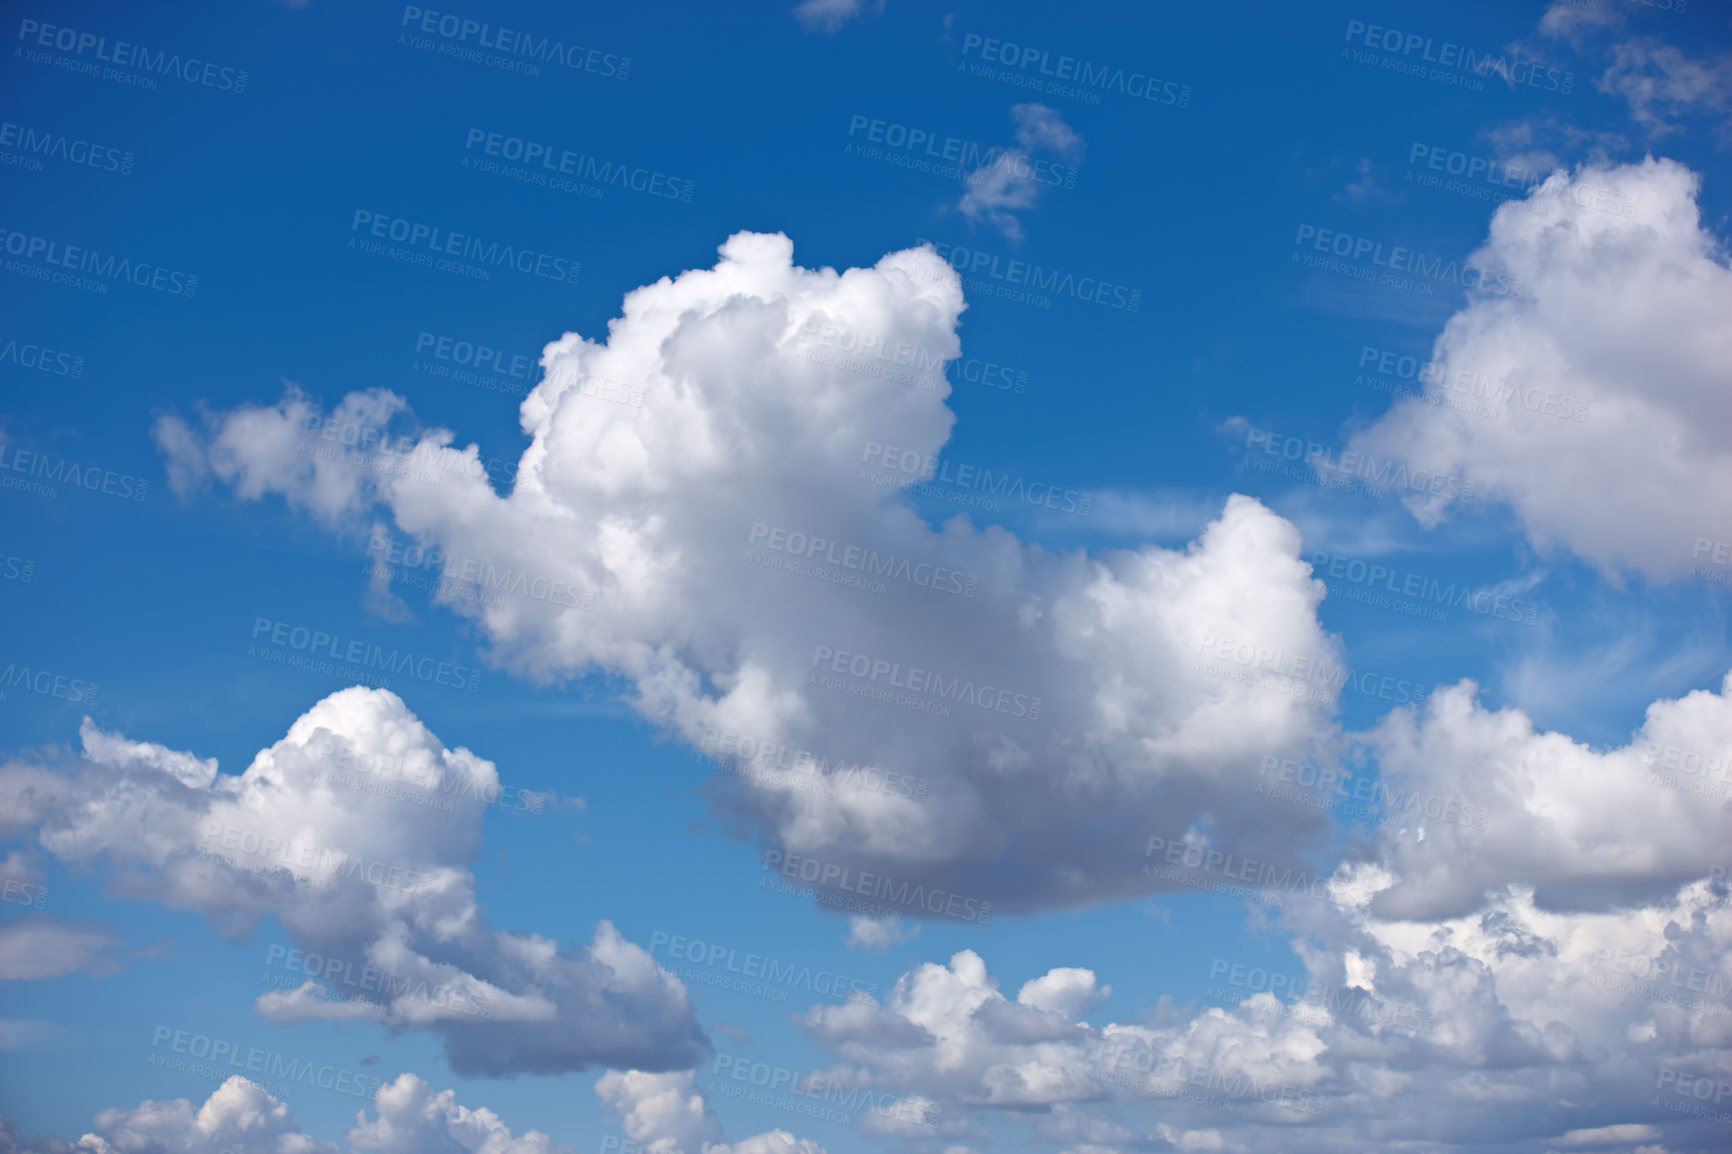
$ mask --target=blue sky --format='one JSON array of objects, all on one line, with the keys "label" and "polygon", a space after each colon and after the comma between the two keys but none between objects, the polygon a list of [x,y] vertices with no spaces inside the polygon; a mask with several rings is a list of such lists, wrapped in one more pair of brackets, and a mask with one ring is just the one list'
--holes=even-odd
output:
[{"label": "blue sky", "polygon": [[[443,9],[310,3],[15,6],[1,81],[0,357],[4,604],[0,1109],[22,1138],[172,1143],[174,1120],[139,1103],[207,1099],[222,1081],[176,1066],[179,1031],[343,1072],[346,1091],[303,1082],[285,1097],[295,1128],[345,1149],[478,1149],[436,1093],[561,1148],[962,1150],[1497,1148],[1722,1149],[1727,1115],[1691,1116],[1704,1087],[1728,1086],[1728,644],[1727,159],[1732,27],[1715,3],[1201,5],[1134,11],[848,2],[728,10],[676,5]],[[307,979],[282,962],[307,952],[408,975],[388,942],[502,1011],[499,1022],[363,1001],[340,981],[291,1005],[259,1001]],[[851,918],[770,883],[796,861],[878,876],[992,905],[992,915]],[[422,748],[447,774],[508,787],[494,806],[320,785],[315,721],[364,765]],[[843,785],[822,796],[702,754],[720,731],[923,782],[920,799]],[[250,871],[217,850],[235,825],[433,878],[440,890]],[[1229,977],[1254,966],[1431,1015],[1425,1037],[1302,1016]],[[859,982],[872,999],[713,988],[670,948],[677,938]],[[1437,807],[1386,819],[1288,778],[1284,761]],[[733,1061],[827,1080],[772,1105],[728,1095]],[[904,1107],[845,1122],[798,1112],[828,1085]],[[908,667],[1009,692],[948,715]],[[908,576],[852,587],[849,548],[908,557]],[[376,651],[414,655],[380,694],[346,689]],[[1107,1077],[1207,1069],[1190,1100]],[[1675,974],[1693,1001],[1607,987],[1640,971]],[[523,576],[491,604],[456,595],[482,566]],[[197,1138],[244,1150],[291,1149],[276,1131]],[[1507,1072],[1507,1098],[1475,1089],[1487,1068]],[[1296,870],[1339,893],[1267,884]],[[604,920],[633,948],[591,951]],[[921,377],[898,346],[948,365]],[[319,634],[327,667],[294,667]]]}]

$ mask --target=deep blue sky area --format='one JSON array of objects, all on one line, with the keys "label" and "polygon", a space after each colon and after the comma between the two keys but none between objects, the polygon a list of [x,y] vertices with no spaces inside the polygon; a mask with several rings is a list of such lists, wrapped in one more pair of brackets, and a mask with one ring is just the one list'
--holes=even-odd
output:
[{"label": "deep blue sky area", "polygon": [[[25,1141],[101,1132],[96,1116],[187,1098],[196,1108],[222,1081],[159,1060],[179,1030],[350,1072],[357,1080],[413,1075],[561,1148],[619,1150],[634,1125],[595,1088],[607,1057],[465,1069],[446,1036],[407,1019],[290,1020],[261,1011],[312,930],[264,906],[230,921],[157,847],[130,855],[80,839],[174,837],[165,809],[80,826],[72,783],[92,759],[79,726],[215,760],[238,775],[325,696],[355,682],[260,656],[277,623],[418,654],[478,676],[392,678],[403,705],[446,747],[484,757],[541,811],[494,805],[454,857],[492,929],[583,952],[605,919],[683,981],[702,1057],[647,1069],[691,1070],[715,1129],[674,1133],[667,1154],[781,1129],[829,1150],[1723,1149],[1725,1118],[1683,1113],[1730,1082],[1724,889],[1716,906],[1658,906],[1698,880],[1732,841],[1724,777],[1717,794],[1651,787],[1644,819],[1588,758],[1672,740],[1641,731],[1651,703],[1695,695],[1711,711],[1732,658],[1725,564],[1691,568],[1727,539],[1731,9],[1719,2],[563,5],[524,0],[451,10],[375,3],[6,3],[0,29],[0,1109]],[[899,499],[928,524],[1000,525],[1017,542],[1119,574],[1123,614],[1083,627],[1060,590],[1089,585],[1051,557],[986,573],[1005,622],[1040,620],[1069,664],[1027,667],[1050,701],[1050,744],[1022,760],[933,720],[808,689],[933,783],[932,824],[892,835],[860,823],[858,865],[944,887],[992,889],[989,921],[910,915],[874,944],[852,938],[848,917],[760,883],[801,826],[779,802],[741,797],[669,715],[633,706],[666,689],[632,664],[666,641],[697,696],[731,690],[732,663],[782,653],[774,626],[738,624],[745,601],[678,599],[683,631],[548,659],[601,613],[510,636],[408,584],[369,593],[369,538],[415,536],[410,519],[541,558],[551,573],[586,515],[516,523],[472,503],[355,505],[336,516],[235,479],[273,451],[227,415],[277,404],[288,388],[328,414],[350,394],[386,389],[410,409],[392,435],[447,428],[506,496],[531,437],[518,411],[544,348],[567,333],[623,346],[623,296],[697,268],[739,231],[786,235],[798,268],[865,268],[926,241],[961,274],[960,355],[945,370],[955,419],[941,456],[1086,497],[1086,517],[1034,500],[982,507],[936,481]],[[817,1024],[865,1005],[796,988],[786,1000],[709,985],[669,954],[676,936],[868,983],[913,998],[920,967],[983,957],[1020,1025]],[[1280,757],[1323,760],[1488,807],[1492,841],[1222,788],[1206,750],[1279,729]],[[1412,882],[1384,932],[1352,924],[1324,900],[1273,906],[1239,892],[1150,884],[1143,835],[1214,837],[1326,877],[1341,861]],[[1446,1023],[1419,1037],[1297,1037],[1299,1017],[1275,1013],[1243,1039],[1198,1041],[1254,988],[1222,979],[1232,966],[1321,974],[1410,1003],[1475,987],[1485,1004],[1425,1002]],[[1228,616],[1280,666],[1317,636],[1355,673],[1312,721],[1308,739],[1275,722],[1289,697],[1240,689],[1244,714],[1183,719],[1176,680]],[[727,360],[750,342],[703,346],[719,423],[758,429],[734,476],[618,498],[619,525],[655,509],[679,519],[739,479],[804,462],[852,411],[769,424],[771,369]],[[943,1122],[896,1131],[732,1096],[718,1054],[942,1106]],[[1184,1060],[1300,1088],[1317,1111],[1174,1099],[1103,1081],[1114,1045],[1144,1030],[1152,1062]],[[751,620],[853,615],[787,650],[919,632],[905,589],[877,598],[784,575],[752,595]],[[1593,400],[1586,420],[1499,411],[1477,421],[1397,397],[1427,390],[1422,364],[1464,366]],[[1492,494],[1432,522],[1409,494],[1329,484],[1328,465],[1429,451]],[[1595,986],[1595,950],[1637,950],[1702,970],[1707,1010]],[[1326,586],[1313,611],[1278,554],[1295,550],[1250,528],[1238,546],[1197,544],[1231,494],[1248,494],[1289,526]],[[373,1096],[302,1083],[287,1099],[296,1125],[354,1149],[479,1149],[348,1134]],[[1479,693],[1424,738],[1365,737],[1416,723],[1409,702],[1471,678]],[[1524,948],[1581,964],[1587,995],[1496,969]],[[1069,175],[990,188],[924,145]],[[431,244],[526,254],[484,277],[427,266]],[[1132,591],[1128,551],[1163,548],[1207,568],[1197,587],[1172,569]],[[931,638],[964,669],[1010,625],[945,625]],[[1498,205],[1556,171],[1568,225]],[[179,487],[163,421],[192,432],[205,476]],[[1093,995],[1016,998],[1048,972],[1092,970]],[[741,580],[735,560],[663,546],[654,563]],[[1698,759],[1727,758],[1732,725],[1699,716]],[[679,473],[692,441],[648,440],[651,468]],[[548,467],[562,485],[611,450],[590,445]],[[944,792],[976,753],[986,801]],[[161,797],[214,821],[199,784]],[[627,1032],[660,1037],[637,1002],[619,1001]],[[776,520],[775,496],[741,506],[740,524]],[[878,425],[908,435],[919,425],[887,400]],[[677,407],[652,381],[643,409],[656,420]],[[1694,306],[1654,305],[1667,275]],[[1665,955],[1667,917],[1697,930]],[[928,1068],[914,1033],[948,1038]]]}]

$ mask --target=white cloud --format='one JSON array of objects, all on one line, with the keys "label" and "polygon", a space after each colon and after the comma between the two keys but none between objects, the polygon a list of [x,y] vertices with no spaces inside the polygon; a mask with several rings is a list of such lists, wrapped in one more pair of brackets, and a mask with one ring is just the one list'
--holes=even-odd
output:
[{"label": "white cloud", "polygon": [[803,0],[792,11],[796,19],[809,31],[834,33],[851,21],[865,13],[882,14],[886,0]]},{"label": "white cloud", "polygon": [[849,932],[844,942],[848,948],[881,951],[917,936],[921,928],[919,924],[907,926],[900,917],[878,918],[854,915],[849,918]]},{"label": "white cloud", "polygon": [[[428,1029],[442,1036],[453,1069],[481,1076],[571,1070],[594,1064],[629,1064],[651,1069],[692,1065],[708,1048],[682,985],[603,920],[587,947],[491,928],[468,865],[481,849],[483,800],[498,787],[496,767],[465,749],[447,749],[391,692],[351,687],[318,702],[239,776],[220,775],[214,762],[102,733],[86,721],[83,768],[63,775],[20,764],[0,768],[0,798],[16,798],[15,818],[36,827],[39,846],[75,868],[103,867],[114,895],[199,911],[232,936],[246,933],[264,916],[278,919],[300,948],[376,971],[381,981],[362,990],[315,982],[259,997],[257,1009],[276,1022],[365,1019],[390,1029]],[[101,941],[59,924],[24,920],[7,932],[40,938],[39,965],[96,965]],[[434,804],[418,804],[331,783],[334,768],[383,765]]]},{"label": "white cloud", "polygon": [[388,1154],[571,1154],[569,1148],[555,1144],[547,1135],[533,1129],[518,1136],[492,1111],[486,1108],[468,1109],[457,1102],[454,1090],[435,1091],[414,1074],[405,1073],[376,1090],[374,1106],[378,1116],[369,1120],[362,1111],[356,1126],[346,1133],[346,1142],[352,1150]]},{"label": "white cloud", "polygon": [[[293,449],[299,428],[320,415],[294,390],[276,406],[210,415],[192,442],[243,499],[279,492],[340,532],[361,535],[379,517],[446,557],[446,581],[461,583],[460,558],[596,594],[592,610],[528,596],[444,602],[481,628],[497,661],[523,677],[550,682],[604,670],[621,678],[637,711],[695,746],[715,732],[931,783],[924,799],[832,780],[830,791],[808,790],[802,774],[717,775],[718,804],[755,822],[766,843],[841,870],[1020,909],[1102,900],[1172,887],[1142,870],[1149,835],[1195,835],[1283,869],[1320,845],[1328,823],[1316,814],[1270,813],[1253,794],[1260,758],[1333,740],[1331,691],[1320,700],[1250,682],[1248,670],[1200,656],[1205,640],[1229,640],[1290,666],[1339,658],[1314,613],[1323,591],[1301,559],[1298,532],[1253,500],[1233,496],[1188,546],[1054,554],[958,516],[935,530],[893,488],[871,483],[871,445],[936,456],[954,424],[941,362],[959,353],[960,278],[928,248],[888,254],[870,269],[796,268],[788,238],[740,233],[722,246],[720,263],[629,292],[604,345],[570,332],[545,348],[545,378],[520,409],[529,444],[509,495],[498,495],[447,431],[427,432],[417,459],[440,475],[436,487],[362,461],[325,475]],[[902,690],[946,717],[858,697],[916,668],[935,671],[950,696]],[[642,407],[607,404],[580,386],[592,374],[642,389]],[[896,559],[876,592],[805,575],[857,578],[867,552]],[[412,426],[396,397],[352,394],[337,412],[385,414]],[[1058,131],[1031,121],[1031,142]]]},{"label": "white cloud", "polygon": [[[1524,281],[1526,297],[1478,296],[1451,318],[1433,349],[1439,379],[1427,388],[1446,395],[1444,386],[1511,396],[1492,420],[1412,398],[1399,401],[1377,424],[1353,437],[1351,450],[1461,479],[1512,507],[1537,546],[1569,549],[1609,573],[1633,570],[1662,581],[1688,572],[1701,540],[1732,541],[1732,449],[1732,393],[1725,388],[1725,366],[1732,361],[1732,277],[1719,241],[1700,224],[1695,173],[1672,161],[1648,159],[1637,165],[1580,168],[1572,178],[1557,173],[1529,197],[1497,209],[1488,241],[1471,263]],[[1447,513],[1451,498],[1439,494],[1409,501],[1422,523],[1434,524]]]},{"label": "white cloud", "polygon": [[732,1143],[720,1142],[720,1127],[713,1114],[707,1110],[691,1071],[661,1074],[611,1070],[596,1082],[595,1092],[604,1104],[618,1115],[627,1137],[644,1154],[825,1154],[824,1148],[809,1139],[800,1139],[778,1128]]},{"label": "white cloud", "polygon": [[[971,221],[994,224],[1009,240],[1020,241],[1024,233],[1016,213],[1033,207],[1044,188],[1065,183],[1086,150],[1083,140],[1054,109],[1038,103],[1014,105],[1011,111],[1016,125],[1017,147],[997,150],[965,178],[966,188],[958,206]],[[1068,163],[1054,165],[1052,156]]]}]

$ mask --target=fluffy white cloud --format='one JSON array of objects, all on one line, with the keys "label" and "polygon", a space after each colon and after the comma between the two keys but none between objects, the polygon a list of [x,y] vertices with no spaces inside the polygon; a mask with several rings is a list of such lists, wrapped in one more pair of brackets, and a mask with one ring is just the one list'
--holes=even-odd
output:
[{"label": "fluffy white cloud", "polygon": [[[41,847],[72,867],[103,867],[115,895],[199,911],[229,934],[243,934],[265,916],[276,917],[300,947],[378,976],[362,988],[309,980],[296,990],[263,994],[257,1008],[272,1020],[366,1019],[392,1029],[423,1028],[440,1034],[454,1070],[484,1075],[571,1070],[594,1064],[630,1064],[650,1069],[689,1066],[708,1050],[682,985],[603,920],[588,947],[490,928],[468,864],[480,850],[484,804],[499,784],[495,766],[464,749],[448,749],[389,691],[351,687],[318,702],[239,776],[218,774],[215,762],[102,733],[85,721],[83,769],[73,774],[14,764],[0,770],[0,794],[18,827],[33,826]],[[10,938],[25,934],[44,949],[35,966],[87,964],[102,942],[58,924],[21,919],[0,940],[0,960],[16,971]],[[377,774],[402,784],[395,792],[350,789],[332,774]]]},{"label": "fluffy white cloud", "polygon": [[[847,874],[1021,908],[1109,899],[1173,885],[1141,872],[1147,836],[1187,834],[1267,862],[1300,865],[1328,824],[1316,814],[1272,813],[1253,796],[1260,757],[1332,740],[1330,687],[1265,675],[1272,666],[1310,668],[1339,656],[1314,616],[1323,591],[1300,558],[1298,532],[1253,500],[1234,496],[1189,546],[1056,555],[959,516],[934,529],[917,515],[901,490],[919,479],[900,464],[938,454],[953,425],[941,363],[959,353],[960,279],[930,248],[890,253],[869,269],[797,268],[787,237],[739,233],[725,243],[719,263],[630,291],[603,344],[569,332],[544,350],[545,378],[520,408],[529,444],[506,496],[489,486],[473,445],[459,452],[442,429],[328,473],[294,446],[317,411],[295,390],[276,405],[208,415],[201,432],[168,421],[162,446],[186,473],[215,472],[245,498],[278,492],[341,532],[363,533],[387,511],[399,531],[442,554],[447,582],[475,583],[477,562],[510,581],[595,593],[593,603],[525,595],[445,602],[480,626],[500,663],[528,678],[551,681],[605,669],[630,685],[637,710],[697,746],[746,739],[749,757],[806,749],[822,760],[831,788],[813,791],[802,773],[718,774],[718,804],[755,821],[768,844],[823,864],[825,885]],[[352,394],[329,421],[410,420],[394,396]],[[861,785],[885,774],[930,782],[926,794]],[[435,487],[394,466],[409,458],[441,477]]]},{"label": "fluffy white cloud", "polygon": [[1480,907],[1485,896],[1511,885],[1530,886],[1542,908],[1601,909],[1656,900],[1732,861],[1732,809],[1716,798],[1732,775],[1732,678],[1731,673],[1718,694],[1702,690],[1649,705],[1644,723],[1628,745],[1598,752],[1559,733],[1541,733],[1520,709],[1486,710],[1470,681],[1433,694],[1422,715],[1404,709],[1386,717],[1369,739],[1382,769],[1391,814],[1400,814],[1405,830],[1385,841],[1382,859],[1398,880],[1379,897],[1377,908],[1385,916],[1424,918],[1462,916]]},{"label": "fluffy white cloud", "polygon": [[849,22],[867,12],[882,14],[886,0],[803,0],[792,11],[796,19],[809,31],[834,33]]},{"label": "fluffy white cloud", "polygon": [[808,1139],[800,1139],[779,1128],[732,1143],[719,1142],[720,1128],[713,1114],[707,1110],[691,1071],[660,1074],[616,1070],[607,1072],[594,1086],[598,1098],[618,1115],[628,1139],[646,1154],[826,1154],[823,1147]]},{"label": "fluffy white cloud", "polygon": [[376,1154],[572,1154],[570,1148],[555,1144],[548,1136],[532,1129],[516,1136],[491,1109],[461,1106],[451,1089],[436,1093],[416,1075],[405,1073],[375,1091],[375,1118],[360,1110],[343,1144],[320,1141],[304,1133],[288,1106],[245,1077],[231,1076],[198,1107],[186,1099],[144,1102],[135,1108],[106,1110],[96,1116],[94,1130],[71,1145],[50,1138],[27,1148],[13,1125],[0,1115],[0,1152],[33,1150],[96,1154],[343,1154],[348,1151]]},{"label": "fluffy white cloud", "polygon": [[[1352,438],[1351,450],[1465,480],[1481,492],[1511,505],[1537,545],[1569,549],[1605,571],[1635,570],[1655,579],[1674,579],[1690,569],[1702,541],[1732,542],[1732,392],[1725,387],[1726,365],[1732,362],[1732,279],[1720,241],[1701,224],[1696,174],[1674,161],[1648,159],[1637,165],[1583,167],[1571,175],[1557,173],[1524,201],[1505,203],[1494,215],[1488,240],[1471,262],[1523,282],[1525,296],[1478,295],[1450,320],[1435,344],[1429,393],[1446,400],[1476,394],[1494,410],[1491,417],[1417,399],[1399,400],[1377,424]],[[1422,523],[1436,524],[1453,498],[1438,494],[1409,501]]]},{"label": "fluffy white cloud", "polygon": [[[1013,242],[1023,239],[1023,229],[1016,213],[1034,206],[1044,188],[1066,183],[1068,169],[1081,161],[1086,148],[1083,140],[1054,109],[1039,103],[1013,105],[1011,112],[1016,125],[1016,147],[997,150],[965,178],[966,188],[958,206],[964,215],[976,223],[991,223]],[[1067,163],[1055,165],[1053,157]]]}]

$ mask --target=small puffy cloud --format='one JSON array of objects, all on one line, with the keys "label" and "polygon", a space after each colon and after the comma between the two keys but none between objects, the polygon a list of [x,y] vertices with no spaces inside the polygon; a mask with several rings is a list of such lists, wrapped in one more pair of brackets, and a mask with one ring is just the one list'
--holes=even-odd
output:
[{"label": "small puffy cloud", "polygon": [[866,13],[881,14],[884,10],[886,0],[803,0],[792,11],[795,18],[807,31],[834,33],[853,20]]},{"label": "small puffy cloud", "polygon": [[627,1138],[646,1154],[826,1154],[823,1147],[808,1139],[800,1139],[778,1128],[732,1143],[720,1142],[720,1126],[696,1088],[693,1071],[658,1074],[610,1069],[594,1086],[598,1098],[619,1117]]},{"label": "small puffy cloud", "polygon": [[[682,985],[603,920],[587,946],[491,928],[469,865],[480,852],[485,801],[499,788],[496,768],[464,748],[448,749],[389,691],[356,687],[320,700],[239,776],[219,774],[216,762],[104,733],[86,721],[83,764],[70,773],[20,764],[0,767],[0,796],[19,800],[17,832],[33,827],[38,847],[70,866],[104,872],[113,895],[200,912],[227,934],[243,935],[265,917],[278,919],[300,948],[378,975],[366,990],[310,980],[295,990],[266,992],[255,1005],[273,1021],[370,1020],[392,1030],[423,1029],[439,1034],[454,1070],[484,1077],[628,1063],[646,1069],[689,1066],[709,1049]],[[28,918],[13,922],[0,940],[0,962],[16,976],[49,976],[44,968],[100,967],[104,941],[90,926]],[[388,793],[350,790],[332,780],[334,768],[360,766],[426,792],[426,804],[410,804]]]},{"label": "small puffy cloud", "polygon": [[244,1077],[233,1076],[218,1087],[202,1105],[195,1108],[188,1100],[145,1101],[135,1108],[106,1110],[96,1116],[94,1131],[80,1138],[75,1149],[92,1154],[338,1154],[338,1146],[314,1140],[303,1132],[287,1106]]},{"label": "small puffy cloud", "polygon": [[493,1111],[485,1107],[470,1109],[457,1102],[454,1090],[436,1092],[416,1075],[405,1073],[376,1090],[374,1105],[376,1117],[368,1119],[364,1111],[358,1116],[358,1124],[345,1135],[350,1149],[378,1154],[573,1154],[568,1148],[554,1143],[547,1135],[533,1129],[517,1136]]},{"label": "small puffy cloud", "polygon": [[1083,140],[1053,108],[1040,104],[1018,104],[1011,109],[1016,126],[1016,147],[993,150],[964,180],[967,186],[957,207],[973,222],[994,224],[1009,239],[1020,242],[1024,233],[1016,213],[1033,207],[1045,187],[1066,182],[1066,165],[1054,165],[1053,157],[1072,166],[1080,162],[1086,148]]},{"label": "small puffy cloud", "polygon": [[[1427,392],[1451,398],[1470,391],[1494,407],[1495,419],[1418,399],[1400,399],[1376,424],[1353,437],[1350,450],[1465,482],[1490,499],[1508,502],[1537,546],[1570,550],[1606,572],[1636,571],[1658,581],[1681,577],[1708,543],[1732,541],[1732,392],[1725,387],[1725,366],[1732,361],[1732,277],[1721,243],[1700,222],[1697,175],[1674,161],[1649,159],[1635,165],[1582,167],[1572,175],[1555,174],[1526,199],[1501,205],[1473,264],[1523,282],[1524,296],[1478,295],[1450,319],[1434,347]],[[1410,500],[1410,509],[1428,526],[1445,517],[1453,497],[1440,493]]]},{"label": "small puffy cloud", "polygon": [[903,919],[895,916],[882,918],[854,915],[849,918],[849,932],[845,940],[846,947],[853,949],[881,951],[917,936],[921,928],[918,923],[910,927],[904,924]]}]

